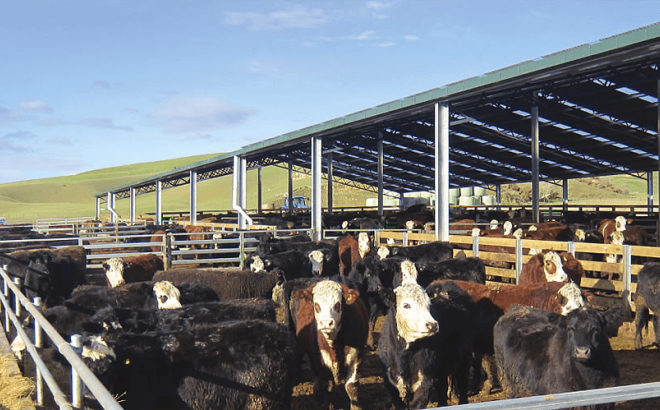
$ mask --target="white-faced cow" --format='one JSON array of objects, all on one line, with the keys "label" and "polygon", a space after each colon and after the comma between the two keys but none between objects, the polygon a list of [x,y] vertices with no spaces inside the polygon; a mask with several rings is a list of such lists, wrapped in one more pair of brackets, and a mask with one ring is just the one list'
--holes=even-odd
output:
[{"label": "white-faced cow", "polygon": [[297,316],[296,332],[300,353],[309,355],[315,375],[315,390],[318,399],[326,408],[329,403],[326,390],[344,382],[351,409],[360,409],[357,395],[358,379],[357,373],[366,344],[368,334],[367,311],[357,291],[350,289],[345,285],[329,280],[324,280],[295,293],[300,304]]}]

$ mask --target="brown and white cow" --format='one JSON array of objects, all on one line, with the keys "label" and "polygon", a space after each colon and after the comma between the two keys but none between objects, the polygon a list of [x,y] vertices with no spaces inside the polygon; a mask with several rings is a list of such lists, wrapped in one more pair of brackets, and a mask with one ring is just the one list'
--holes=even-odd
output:
[{"label": "brown and white cow", "polygon": [[146,281],[150,281],[156,272],[165,268],[161,258],[153,254],[146,254],[135,257],[122,259],[123,258],[111,258],[104,262],[102,266],[105,272],[107,284],[113,288],[126,283],[130,283]]},{"label": "brown and white cow", "polygon": [[522,271],[519,280],[519,285],[543,282],[564,282],[568,281],[568,276],[563,268],[561,257],[555,251],[550,251],[543,254],[538,254],[531,258],[527,263],[523,265]]},{"label": "brown and white cow", "polygon": [[329,403],[327,397],[328,389],[343,382],[350,402],[350,409],[355,410],[360,408],[357,395],[358,387],[357,373],[366,345],[369,330],[368,323],[368,312],[357,291],[337,282],[324,280],[296,292],[299,303],[296,325],[296,333],[300,353],[309,355],[315,375],[315,391],[319,400],[326,408]]},{"label": "brown and white cow", "polygon": [[623,216],[618,216],[613,219],[605,219],[601,221],[597,229],[599,233],[603,235],[605,245],[611,243],[610,235],[614,232],[617,231],[621,232],[626,230],[626,224],[632,223],[632,219],[627,219]]}]

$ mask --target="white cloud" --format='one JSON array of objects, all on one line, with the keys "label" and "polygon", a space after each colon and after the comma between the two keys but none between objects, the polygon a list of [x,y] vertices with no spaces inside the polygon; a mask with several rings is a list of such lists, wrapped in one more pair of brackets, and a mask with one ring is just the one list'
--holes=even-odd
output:
[{"label": "white cloud", "polygon": [[190,96],[173,98],[166,100],[159,109],[149,115],[154,125],[162,129],[167,133],[207,133],[214,130],[228,128],[243,122],[250,116],[256,113],[256,109],[233,106],[221,99],[209,96]]},{"label": "white cloud", "polygon": [[4,123],[6,124],[19,122],[24,120],[23,116],[19,113],[5,108],[1,106],[0,107],[0,124]]},{"label": "white cloud", "polygon": [[419,41],[420,39],[419,37],[412,35],[407,35],[402,37],[404,38],[402,39],[409,41]]},{"label": "white cloud", "polygon": [[24,143],[37,137],[34,133],[27,131],[18,131],[16,132],[9,133],[0,137],[0,152],[5,151],[15,153],[26,153],[35,152],[34,148]]},{"label": "white cloud", "polygon": [[66,137],[52,137],[47,140],[47,143],[57,145],[64,145],[69,146],[73,145],[70,139]]},{"label": "white cloud", "polygon": [[20,104],[21,109],[26,112],[42,112],[49,113],[53,111],[49,105],[43,101],[21,101]]},{"label": "white cloud", "polygon": [[323,25],[329,21],[329,17],[326,15],[325,11],[319,8],[312,8],[301,6],[295,6],[285,10],[279,10],[268,13],[248,12],[233,12],[225,14],[225,22],[231,25],[246,26],[254,30],[266,30],[296,28],[315,28]]},{"label": "white cloud", "polygon": [[368,30],[363,32],[356,36],[352,37],[348,37],[348,39],[364,41],[365,40],[370,40],[374,39],[376,35],[376,31],[372,30]]},{"label": "white cloud", "polygon": [[392,47],[396,45],[396,43],[392,42],[385,42],[381,43],[378,43],[377,46],[380,47]]},{"label": "white cloud", "polygon": [[79,121],[79,124],[91,127],[98,128],[102,128],[115,130],[130,131],[134,131],[133,127],[115,125],[113,120],[109,118],[88,118]]}]

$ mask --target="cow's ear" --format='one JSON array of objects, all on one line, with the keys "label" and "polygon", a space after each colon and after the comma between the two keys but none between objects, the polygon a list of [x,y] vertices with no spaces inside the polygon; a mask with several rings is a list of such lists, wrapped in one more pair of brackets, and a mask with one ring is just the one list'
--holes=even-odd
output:
[{"label": "cow's ear", "polygon": [[347,287],[343,289],[344,297],[346,301],[347,304],[350,305],[354,303],[359,297],[359,291]]},{"label": "cow's ear", "polygon": [[399,252],[399,248],[397,247],[392,247],[390,250],[391,255],[397,255]]},{"label": "cow's ear", "polygon": [[109,265],[108,264],[104,262],[102,265],[103,269],[107,271],[109,269]]},{"label": "cow's ear", "polygon": [[330,261],[332,258],[332,254],[330,253],[324,253],[324,258],[326,261]]},{"label": "cow's ear", "polygon": [[296,292],[297,298],[302,301],[306,301],[312,304],[313,300],[313,296],[310,290],[308,289],[301,289]]}]

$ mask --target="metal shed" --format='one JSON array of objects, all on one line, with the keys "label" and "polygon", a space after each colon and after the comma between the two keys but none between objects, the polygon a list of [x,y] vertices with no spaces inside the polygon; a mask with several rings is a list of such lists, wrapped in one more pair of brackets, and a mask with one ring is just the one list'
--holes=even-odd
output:
[{"label": "metal shed", "polygon": [[378,192],[380,211],[384,192],[434,191],[436,196],[436,222],[438,239],[448,235],[448,189],[454,187],[481,186],[498,187],[502,184],[532,182],[534,214],[538,219],[538,181],[562,183],[567,196],[567,179],[618,174],[631,174],[647,179],[650,193],[653,187],[651,173],[659,168],[658,162],[660,120],[658,98],[660,94],[660,23],[652,25],[447,85],[262,141],[199,163],[111,189],[97,195],[97,217],[103,201],[111,211],[115,198],[131,198],[131,216],[134,220],[134,195],[156,191],[156,213],[158,217],[162,189],[191,184],[191,216],[196,209],[196,182],[234,173],[234,207],[240,212],[242,224],[250,218],[241,211],[245,204],[245,169],[263,166],[276,165],[312,173],[312,231],[320,230],[321,177]]}]

